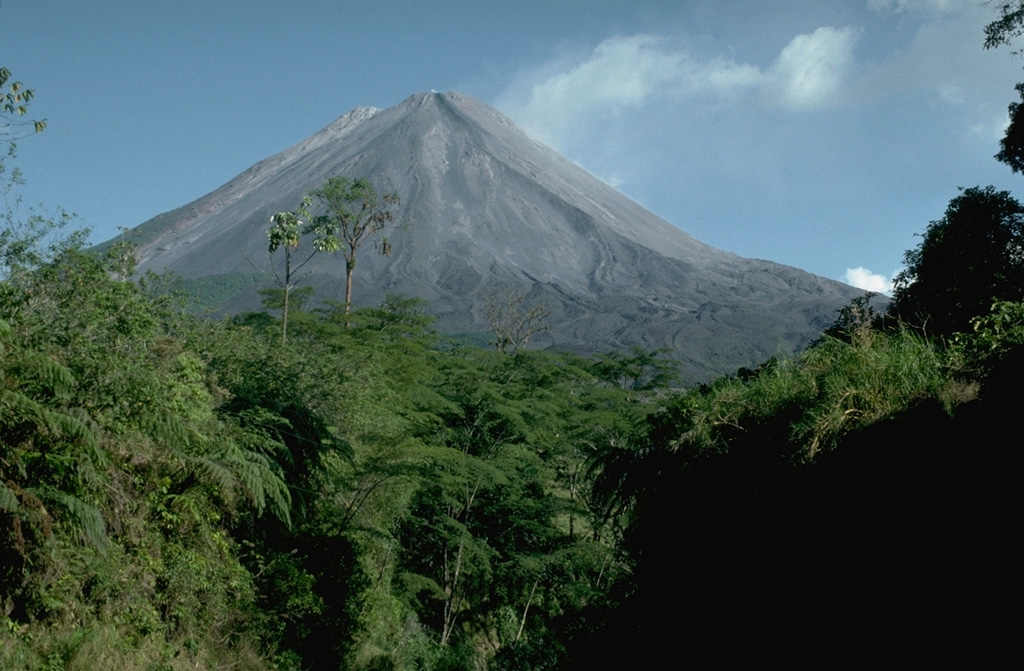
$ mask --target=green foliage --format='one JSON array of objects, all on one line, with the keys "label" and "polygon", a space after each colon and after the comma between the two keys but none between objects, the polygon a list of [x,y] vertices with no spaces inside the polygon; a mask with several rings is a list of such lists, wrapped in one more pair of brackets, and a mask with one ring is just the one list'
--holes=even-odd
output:
[{"label": "green foliage", "polygon": [[1008,399],[1014,395],[1021,366],[1024,361],[1024,302],[996,301],[989,312],[972,320],[972,333],[957,334],[950,348],[950,357],[957,362],[961,370],[961,377],[966,383],[981,387],[981,394],[990,399]]},{"label": "green foliage", "polygon": [[594,370],[596,376],[600,379],[627,391],[640,391],[666,388],[678,382],[679,374],[679,362],[661,358],[670,351],[665,349],[648,352],[637,346],[630,348],[629,354],[614,352],[598,355]]},{"label": "green foliage", "polygon": [[[37,633],[77,619],[95,624],[94,634],[59,647],[20,640],[17,653],[69,663],[116,631],[128,657],[174,666],[174,649],[202,668],[239,651],[257,668],[302,668],[314,662],[357,668],[564,668],[636,587],[622,543],[637,550],[636,524],[661,480],[681,467],[704,473],[720,460],[784,469],[817,462],[855,432],[927,398],[955,406],[970,386],[951,379],[941,351],[917,335],[866,330],[852,312],[844,340],[827,338],[800,359],[779,361],[747,376],[686,393],[663,389],[677,367],[654,352],[635,351],[586,359],[566,354],[520,350],[512,355],[443,343],[417,301],[392,295],[380,306],[346,313],[340,304],[304,314],[285,344],[255,318],[205,323],[173,312],[175,302],[113,277],[101,258],[67,250],[21,275],[21,290],[0,306],[16,317],[2,327],[4,398],[11,398],[5,435],[25,435],[4,460],[27,473],[0,491],[0,505],[12,548],[20,527],[25,549],[4,579],[16,625]],[[743,491],[756,478],[747,473],[725,486],[717,496]],[[64,414],[94,439],[77,437]]]},{"label": "green foliage", "polygon": [[1024,207],[1007,192],[988,188],[972,187],[951,201],[944,217],[929,224],[919,246],[905,253],[905,269],[896,276],[891,313],[933,335],[946,335],[970,329],[970,318],[984,314],[994,300],[1019,300],[1024,297]]},{"label": "green foliage", "polygon": [[[254,601],[249,575],[242,567],[224,527],[225,520],[245,513],[257,518],[266,508],[287,522],[292,508],[281,468],[267,453],[272,450],[253,427],[217,413],[220,392],[210,385],[207,363],[162,330],[164,322],[182,328],[181,318],[169,319],[165,301],[147,297],[133,283],[112,279],[110,272],[124,267],[125,258],[115,250],[114,267],[65,240],[46,242],[45,226],[32,224],[27,229],[11,228],[4,240],[5,258],[11,259],[0,301],[0,387],[0,546],[6,559],[0,572],[0,603],[20,628],[36,622],[28,631],[51,629],[47,637],[19,636],[13,652],[31,669],[40,658],[82,669],[80,655],[114,632],[129,645],[123,656],[141,667],[165,657],[171,645],[197,646],[192,666],[248,637],[248,613]],[[62,640],[58,631],[64,622],[79,622],[86,633],[78,644],[57,650],[45,642]]]},{"label": "green foliage", "polygon": [[[282,310],[282,341],[286,341],[290,303],[296,300],[298,309],[312,296],[313,289],[307,286],[293,296],[296,285],[314,273],[326,259],[326,255],[339,249],[339,242],[335,230],[329,222],[317,221],[304,224],[302,219],[309,220],[308,206],[312,203],[307,196],[295,212],[281,212],[271,216],[271,226],[268,230],[268,252],[271,264],[271,274],[279,289],[273,290],[261,290],[265,306]],[[293,259],[293,253],[298,251],[302,236],[313,234],[312,249],[306,257]],[[279,271],[274,262],[274,256],[279,249],[284,251],[283,269]],[[319,264],[302,271],[319,253],[324,255]],[[250,264],[257,268],[256,264],[249,259]]]},{"label": "green foliage", "polygon": [[[398,193],[379,195],[367,180],[336,176],[330,178],[323,186],[310,192],[309,198],[321,207],[326,209],[326,213],[314,217],[311,226],[317,230],[323,232],[323,240],[331,245],[333,249],[342,249],[346,259],[346,284],[345,309],[347,314],[352,302],[352,277],[355,267],[358,250],[366,240],[384,231],[395,223],[392,208],[400,204]],[[375,242],[375,247],[381,254],[388,255],[391,251],[391,244],[386,236]]]},{"label": "green foliage", "polygon": [[985,50],[1009,44],[1024,32],[1024,4],[1019,0],[1002,0],[995,5],[1000,14],[998,19],[987,24],[984,30],[986,38],[984,44]]},{"label": "green foliage", "polygon": [[971,351],[974,359],[983,359],[1019,346],[1024,345],[1024,302],[996,301],[988,314],[976,317],[972,321],[974,336],[962,335],[957,340]]},{"label": "green foliage", "polygon": [[[623,541],[635,573],[634,590],[611,618],[606,632],[571,652],[579,669],[598,663],[623,664],[629,656],[616,650],[644,648],[680,647],[697,655],[722,654],[739,661],[749,659],[746,651],[724,652],[737,637],[752,643],[759,661],[768,658],[799,662],[828,659],[867,659],[877,652],[862,652],[859,647],[880,629],[887,632],[886,650],[904,659],[918,659],[937,636],[971,651],[981,637],[964,631],[961,594],[972,593],[978,576],[970,562],[978,542],[997,553],[1003,521],[976,535],[974,521],[1002,509],[1008,482],[971,449],[980,442],[997,441],[1024,364],[1021,303],[1002,302],[948,346],[907,329],[872,330],[869,312],[855,304],[843,320],[840,337],[826,337],[798,358],[774,361],[740,378],[725,378],[667,400],[662,410],[649,417],[645,433],[595,454],[596,491],[610,510],[627,516]],[[791,620],[779,619],[778,603],[821,615],[821,622],[804,622],[794,637]],[[671,623],[649,614],[667,601],[680,605]],[[865,609],[876,612],[870,636],[863,638],[858,621]]]},{"label": "green foliage", "polygon": [[21,82],[11,80],[12,75],[9,69],[5,67],[0,67],[0,140],[9,141],[16,139],[19,135],[20,126],[31,125],[33,132],[39,133],[46,128],[46,120],[41,120],[21,122],[15,119],[26,116],[28,109],[28,104],[34,96],[34,90],[26,89]]},{"label": "green foliage", "polygon": [[49,540],[55,520],[50,510],[63,512],[69,525],[82,539],[100,546],[105,542],[104,521],[87,494],[88,486],[95,483],[97,470],[104,460],[96,434],[87,419],[71,405],[76,383],[70,371],[53,358],[38,352],[26,351],[15,343],[10,325],[0,319],[0,484],[0,550],[8,558],[0,575],[0,591],[15,589],[45,541]]},{"label": "green foliage", "polygon": [[[34,240],[38,256],[9,255],[20,263],[0,295],[0,436],[0,519],[7,562],[0,577],[0,602],[10,614],[8,659],[33,669],[53,664],[72,667],[113,639],[119,642],[106,657],[132,667],[214,668],[220,659],[241,659],[252,668],[304,668],[313,662],[364,668],[456,668],[493,663],[556,668],[570,654],[560,638],[566,630],[582,636],[594,626],[567,622],[595,623],[616,604],[607,592],[627,575],[606,517],[592,499],[586,461],[599,445],[630,433],[659,394],[622,389],[594,374],[604,364],[568,355],[521,351],[511,356],[472,348],[453,348],[439,339],[418,301],[394,295],[378,307],[347,312],[333,304],[297,319],[287,344],[275,336],[270,318],[209,322],[183,316],[168,278],[148,277],[139,285],[124,279],[133,257],[129,244],[103,257],[82,252],[74,242],[48,248],[44,236]],[[73,622],[85,633],[64,635]]]},{"label": "green foliage", "polygon": [[921,336],[905,331],[892,334],[877,333],[848,343],[827,338],[798,359],[782,361],[749,381],[723,380],[699,397],[699,409],[691,412],[690,428],[680,436],[678,448],[694,454],[726,451],[733,436],[769,431],[785,457],[800,461],[814,459],[819,452],[831,450],[845,434],[897,413],[924,398],[939,398],[950,404],[956,392],[951,388],[942,353]]},{"label": "green foliage", "polygon": [[194,314],[201,315],[227,302],[263,279],[264,273],[235,273],[233,274],[209,276],[200,278],[183,279],[177,278],[173,286],[161,287],[159,293],[175,292],[180,294],[184,300],[186,310]]}]

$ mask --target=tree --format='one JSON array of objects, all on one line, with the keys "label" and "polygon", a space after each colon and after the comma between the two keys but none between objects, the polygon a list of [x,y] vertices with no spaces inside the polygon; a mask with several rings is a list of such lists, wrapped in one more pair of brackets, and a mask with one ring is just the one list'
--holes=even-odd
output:
[{"label": "tree", "polygon": [[[306,278],[322,265],[323,261],[305,272],[298,274],[318,253],[328,254],[338,250],[339,244],[336,233],[330,222],[318,220],[303,226],[303,218],[309,219],[308,208],[311,201],[307,196],[296,211],[277,213],[271,217],[271,226],[268,230],[268,253],[271,263],[271,274],[279,288],[279,294],[275,296],[273,290],[266,292],[265,303],[282,310],[282,340],[287,341],[287,329],[290,297],[297,284]],[[312,249],[306,258],[297,264],[293,263],[292,253],[299,249],[301,236],[314,233]],[[284,250],[284,268],[280,273],[273,261],[274,255],[280,248]],[[309,298],[308,292],[299,298],[304,301]],[[259,269],[257,265],[246,257],[250,264]]]},{"label": "tree", "polygon": [[[23,121],[19,119],[28,113],[28,103],[34,96],[33,90],[24,88],[21,82],[11,82],[11,71],[5,67],[0,67],[0,143],[8,143],[7,151],[0,154],[0,197],[3,201],[0,211],[0,279],[9,279],[17,270],[30,267],[43,259],[39,254],[42,247],[41,242],[54,230],[45,217],[33,214],[25,224],[16,221],[16,204],[20,203],[20,197],[9,198],[15,188],[24,183],[19,168],[8,169],[4,159],[13,159],[16,155],[16,140],[28,133],[23,127],[31,125],[36,134],[46,128],[46,121]],[[62,224],[68,223],[69,216],[60,209],[58,213]]]},{"label": "tree", "polygon": [[989,49],[1010,44],[1013,39],[1024,34],[1024,0],[1004,0],[995,6],[1000,13],[1000,18],[988,24],[984,30],[986,37],[984,45],[985,49]]},{"label": "tree", "polygon": [[12,75],[7,67],[0,67],[0,139],[11,142],[21,136],[21,127],[31,125],[34,132],[41,132],[46,126],[45,120],[27,121],[20,121],[16,119],[26,115],[28,110],[28,103],[34,96],[34,90],[24,88],[23,83],[15,81],[8,84]]},{"label": "tree", "polygon": [[929,224],[918,247],[907,251],[904,257],[905,269],[897,274],[891,312],[896,316],[933,334],[944,335],[969,330],[971,318],[987,313],[994,299],[1024,300],[1024,207],[1008,193],[989,186],[968,188],[951,201],[943,218]]},{"label": "tree", "polygon": [[549,329],[545,321],[552,311],[541,303],[527,310],[524,305],[525,295],[509,288],[498,288],[483,297],[485,317],[494,334],[493,344],[499,352],[515,354],[520,348],[525,348],[530,338],[534,335]]},{"label": "tree", "polygon": [[[310,192],[309,196],[327,208],[327,213],[314,218],[314,225],[336,237],[339,246],[343,246],[346,260],[346,277],[345,314],[349,313],[352,300],[352,279],[358,250],[364,242],[374,235],[383,231],[394,224],[393,214],[390,208],[399,204],[399,197],[397,193],[378,195],[368,180],[335,176],[328,179],[324,186]],[[387,236],[375,243],[375,247],[382,255],[389,255],[392,249]]]},{"label": "tree", "polygon": [[[1024,34],[1024,0],[1005,0],[997,5],[1001,17],[985,26],[985,49],[1011,44],[1012,40]],[[1010,122],[1000,143],[1001,149],[995,158],[1009,166],[1014,172],[1024,173],[1024,105],[1019,102],[1012,102],[1008,108]],[[1015,88],[1024,101],[1024,84],[1018,83]],[[1019,49],[1012,52],[1016,55],[1022,53]]]},{"label": "tree", "polygon": [[679,377],[679,362],[674,360],[658,358],[670,351],[666,348],[649,352],[638,346],[633,346],[627,354],[620,352],[611,352],[598,355],[593,368],[595,374],[599,379],[618,387],[625,391],[640,391],[666,388],[677,382]]},{"label": "tree", "polygon": [[[1015,172],[1024,174],[1024,104],[1020,102],[1014,102],[1009,105],[1008,110],[1010,120],[1004,136],[1000,141],[1001,151],[995,155],[996,159],[1007,165]],[[1015,88],[1024,102],[1024,83],[1018,83]]]}]

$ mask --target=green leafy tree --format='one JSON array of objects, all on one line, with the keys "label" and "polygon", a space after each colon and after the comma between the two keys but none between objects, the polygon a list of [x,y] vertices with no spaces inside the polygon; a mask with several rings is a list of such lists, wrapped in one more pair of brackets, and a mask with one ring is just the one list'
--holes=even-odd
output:
[{"label": "green leafy tree", "polygon": [[679,381],[679,361],[659,357],[668,353],[668,349],[656,350],[649,352],[638,346],[633,346],[628,354],[615,352],[599,355],[594,365],[594,371],[597,377],[626,391],[637,391],[661,389],[668,387]]},{"label": "green leafy tree", "polygon": [[[89,231],[79,231],[63,238],[57,234],[70,223],[72,216],[58,208],[55,217],[47,217],[30,210],[28,220],[22,221],[17,210],[21,200],[13,191],[24,183],[20,170],[8,166],[5,159],[13,159],[16,155],[16,140],[26,133],[24,127],[31,125],[36,133],[46,128],[46,121],[21,121],[20,118],[27,114],[29,102],[35,93],[18,82],[10,82],[11,74],[7,68],[0,66],[0,141],[9,144],[5,154],[0,154],[0,196],[4,200],[0,213],[0,280],[13,280],[16,285],[19,277],[55,257],[64,249],[81,247]],[[15,288],[11,286],[3,289],[8,290]]]},{"label": "green leafy tree", "polygon": [[103,459],[95,432],[71,402],[76,382],[70,370],[48,355],[18,347],[9,325],[0,319],[0,551],[6,558],[0,574],[0,597],[6,597],[14,590],[33,560],[35,549],[51,536],[54,520],[47,508],[60,507],[76,520],[82,537],[97,545],[105,542],[103,517],[85,493],[86,481],[95,478],[97,466]]},{"label": "green leafy tree", "polygon": [[[398,205],[400,201],[397,193],[379,195],[367,179],[354,179],[347,177],[335,176],[328,179],[322,187],[310,192],[310,197],[326,208],[326,213],[314,218],[314,226],[330,233],[343,250],[346,260],[346,273],[345,310],[348,315],[352,300],[352,280],[359,248],[370,238],[394,225],[394,219],[391,208]],[[383,255],[390,255],[391,246],[387,236],[375,242],[376,249]]]},{"label": "green leafy tree", "polygon": [[24,127],[31,127],[32,131],[38,133],[46,128],[46,120],[26,121],[19,120],[27,114],[29,101],[34,97],[34,90],[26,89],[21,82],[11,80],[12,73],[5,67],[0,67],[0,139],[7,141],[13,141],[22,135]]},{"label": "green leafy tree", "polygon": [[[307,196],[298,209],[292,212],[281,212],[271,216],[271,226],[268,230],[268,254],[270,258],[272,276],[279,289],[263,291],[266,306],[282,310],[282,340],[287,342],[287,330],[290,305],[296,286],[317,270],[326,259],[326,255],[338,250],[340,245],[333,222],[320,219],[304,225],[303,220],[310,221],[308,210],[311,202]],[[296,259],[302,236],[313,234],[312,248],[304,259],[300,254]],[[275,254],[280,250],[284,253],[283,267],[279,270],[274,261]],[[298,296],[300,305],[310,298],[312,290],[308,289]],[[321,262],[302,271],[319,254],[325,255]],[[250,264],[259,269],[255,263],[246,257]]]},{"label": "green leafy tree", "polygon": [[[229,327],[170,313],[167,298],[155,298],[128,279],[134,260],[130,243],[114,245],[105,257],[84,250],[85,230],[59,236],[66,219],[34,215],[22,220],[13,197],[0,215],[0,669],[111,668],[268,668],[263,659],[281,639],[265,639],[254,591],[255,578],[242,563],[234,532],[261,524],[290,528],[297,437],[315,439],[330,432],[289,387],[287,399],[296,407],[265,407],[240,402],[237,395],[217,384],[208,353],[195,350],[198,334],[209,333],[224,345],[250,345],[254,341],[228,337]],[[0,117],[4,122],[30,98],[19,85],[8,96]],[[251,360],[287,349],[264,342],[243,352]],[[17,171],[1,172],[5,201],[20,181]],[[6,124],[0,130],[0,142],[24,131]]]},{"label": "green leafy tree", "polygon": [[1008,193],[989,186],[968,188],[950,202],[943,218],[929,224],[918,247],[906,252],[904,257],[905,269],[896,276],[891,313],[931,334],[942,335],[969,330],[971,318],[987,313],[994,299],[1017,300],[1024,298],[1024,207]]}]

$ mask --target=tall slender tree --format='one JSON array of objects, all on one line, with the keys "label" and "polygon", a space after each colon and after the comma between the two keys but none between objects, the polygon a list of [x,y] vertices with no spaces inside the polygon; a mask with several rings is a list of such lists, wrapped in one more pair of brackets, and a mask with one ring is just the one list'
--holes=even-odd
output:
[{"label": "tall slender tree", "polygon": [[[314,257],[321,253],[325,255],[338,250],[340,245],[335,229],[329,221],[316,221],[303,225],[303,219],[309,220],[308,208],[311,202],[307,195],[298,209],[293,212],[281,212],[271,216],[271,226],[268,230],[268,254],[270,258],[271,270],[270,274],[279,288],[280,301],[275,300],[276,296],[269,296],[265,303],[282,309],[282,340],[286,342],[290,299],[297,284],[305,279],[319,268],[323,261],[302,272]],[[299,248],[301,237],[310,233],[314,235],[312,248],[306,257],[292,258]],[[284,250],[284,267],[280,272],[274,262],[274,255],[279,250]],[[250,264],[259,269],[258,265],[246,257]]]},{"label": "tall slender tree", "polygon": [[[346,262],[345,314],[349,314],[352,298],[352,280],[358,249],[371,237],[393,226],[395,222],[391,208],[398,205],[400,201],[397,193],[379,195],[368,180],[336,176],[328,179],[324,186],[309,193],[310,197],[326,208],[326,213],[316,217],[313,222],[314,226],[331,231],[344,251]],[[391,254],[391,246],[387,237],[383,237],[375,243],[375,248],[383,255]]]}]

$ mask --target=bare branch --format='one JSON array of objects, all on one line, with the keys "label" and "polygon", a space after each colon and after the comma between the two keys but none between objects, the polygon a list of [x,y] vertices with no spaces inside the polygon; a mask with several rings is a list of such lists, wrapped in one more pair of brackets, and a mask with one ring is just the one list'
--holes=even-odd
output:
[{"label": "bare branch", "polygon": [[526,346],[531,336],[549,329],[545,321],[552,313],[545,304],[539,304],[527,309],[524,304],[525,295],[510,288],[499,288],[484,296],[483,301],[486,319],[494,334],[493,344],[498,351],[511,354]]}]

